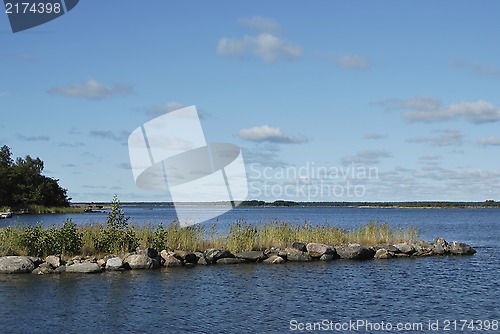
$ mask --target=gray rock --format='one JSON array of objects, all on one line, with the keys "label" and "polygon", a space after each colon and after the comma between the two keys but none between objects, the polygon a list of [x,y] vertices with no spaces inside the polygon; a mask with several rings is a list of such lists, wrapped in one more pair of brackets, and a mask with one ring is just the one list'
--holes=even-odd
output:
[{"label": "gray rock", "polygon": [[44,262],[41,258],[37,257],[33,257],[29,256],[27,257],[32,261],[35,266],[36,267],[37,267],[43,263]]},{"label": "gray rock", "polygon": [[287,260],[290,261],[302,262],[311,261],[312,257],[306,252],[301,251],[296,248],[286,248],[285,251],[287,254]]},{"label": "gray rock", "polygon": [[268,257],[271,257],[273,255],[279,255],[279,254],[281,250],[280,248],[272,247],[264,250],[264,254]]},{"label": "gray rock", "polygon": [[204,253],[205,260],[209,263],[214,263],[223,258],[234,258],[234,255],[227,250],[217,249],[207,249]]},{"label": "gray rock", "polygon": [[437,255],[443,255],[449,253],[448,243],[447,243],[445,239],[441,238],[438,238],[436,239],[435,240],[432,248],[432,252]]},{"label": "gray rock", "polygon": [[55,273],[55,270],[49,267],[43,266],[44,267],[40,266],[36,268],[30,273],[34,274],[39,275],[51,274]]},{"label": "gray rock", "polygon": [[140,255],[144,255],[149,257],[152,258],[156,258],[158,255],[158,251],[152,248],[144,247],[139,246],[139,247],[136,248],[136,254]]},{"label": "gray rock", "polygon": [[330,246],[324,244],[316,243],[309,243],[306,245],[306,249],[310,256],[316,258],[320,258],[322,255],[327,254],[334,254],[335,256],[336,252],[335,249]]},{"label": "gray rock", "polygon": [[208,263],[203,255],[200,257],[199,258],[197,264],[200,265],[207,265],[211,263]]},{"label": "gray rock", "polygon": [[0,257],[0,273],[10,274],[23,273],[31,273],[35,268],[35,266],[31,259],[25,256],[8,256],[4,257]]},{"label": "gray rock", "polygon": [[411,255],[415,253],[416,251],[415,247],[413,245],[407,243],[403,243],[399,244],[393,245],[398,249],[399,253],[403,253],[409,255]]},{"label": "gray rock", "polygon": [[303,252],[306,252],[307,251],[306,244],[301,242],[296,242],[292,243],[291,247]]},{"label": "gray rock", "polygon": [[174,252],[169,252],[165,250],[164,250],[160,252],[161,256],[164,261],[163,265],[166,267],[179,267],[183,265],[183,261],[179,259],[176,257]]},{"label": "gray rock", "polygon": [[382,248],[377,250],[374,256],[375,259],[389,259],[393,257],[394,257],[394,253],[390,251],[389,251],[386,249]]},{"label": "gray rock", "polygon": [[45,262],[51,265],[53,269],[54,268],[58,268],[57,267],[61,266],[61,260],[59,256],[52,255],[45,257]]},{"label": "gray rock", "polygon": [[122,259],[118,257],[111,257],[106,260],[105,266],[106,270],[115,271],[124,269],[124,263]]},{"label": "gray rock", "polygon": [[72,265],[66,267],[66,273],[89,273],[87,274],[94,273],[98,273],[102,272],[102,268],[96,263],[86,262],[82,262],[84,263],[76,263]]},{"label": "gray rock", "polygon": [[396,253],[400,250],[393,245],[389,244],[379,244],[373,247],[372,248],[376,251],[378,251],[380,249],[384,249],[390,252]]},{"label": "gray rock", "polygon": [[336,259],[337,253],[336,255],[336,251],[335,253],[326,253],[322,255],[319,259],[321,261],[331,261],[335,259]]},{"label": "gray rock", "polygon": [[56,274],[58,274],[66,272],[66,268],[68,268],[64,265],[63,265],[59,267],[54,270]]},{"label": "gray rock", "polygon": [[125,258],[124,260],[124,264],[125,263],[132,269],[148,269],[152,268],[153,264],[153,259],[152,259],[146,255],[142,254],[132,254]]},{"label": "gray rock", "polygon": [[238,264],[247,262],[247,261],[241,258],[237,258],[235,257],[233,258],[221,258],[216,261],[216,263],[217,265],[222,264]]},{"label": "gray rock", "polygon": [[337,252],[341,259],[362,260],[374,258],[375,252],[373,249],[363,246],[357,244],[353,244],[348,246],[340,246],[335,248]]},{"label": "gray rock", "polygon": [[241,252],[237,253],[234,254],[236,258],[240,258],[245,260],[248,262],[259,262],[267,258],[267,256],[261,251],[249,251],[245,252]]},{"label": "gray rock", "polygon": [[263,263],[268,264],[280,264],[285,262],[285,260],[281,257],[277,255],[271,255],[270,257],[264,260],[263,259]]},{"label": "gray rock", "polygon": [[198,259],[198,257],[195,253],[179,250],[175,250],[174,252],[174,256],[179,259],[184,263],[193,263],[193,264],[197,263]]},{"label": "gray rock", "polygon": [[450,254],[455,255],[471,255],[476,253],[476,250],[470,246],[464,243],[456,242],[458,241],[453,241],[448,245]]},{"label": "gray rock", "polygon": [[393,256],[397,258],[407,258],[411,257],[411,255],[404,253],[394,253],[394,255]]}]

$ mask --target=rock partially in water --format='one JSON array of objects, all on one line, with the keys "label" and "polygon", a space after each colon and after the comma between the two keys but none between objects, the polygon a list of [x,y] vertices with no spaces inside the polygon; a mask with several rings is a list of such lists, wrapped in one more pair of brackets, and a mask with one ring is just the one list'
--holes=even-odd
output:
[{"label": "rock partially in water", "polygon": [[374,258],[375,252],[373,249],[357,244],[353,244],[348,246],[340,246],[335,248],[337,252],[341,259],[361,260],[370,259]]},{"label": "rock partially in water", "polygon": [[403,243],[394,245],[397,249],[399,251],[394,253],[403,253],[409,255],[411,255],[415,253],[416,251],[415,247],[411,244],[406,243]]},{"label": "rock partially in water", "polygon": [[34,269],[31,273],[34,274],[39,275],[52,274],[57,272],[53,269],[52,269],[50,265],[46,266],[42,266],[42,265]]},{"label": "rock partially in water", "polygon": [[146,255],[142,254],[132,254],[130,255],[124,259],[124,262],[132,269],[151,269],[153,266],[153,259],[152,259]]},{"label": "rock partially in water", "polygon": [[136,254],[140,255],[144,255],[151,258],[156,258],[158,255],[158,251],[152,248],[146,247],[142,247],[140,246],[136,248]]},{"label": "rock partially in water", "polygon": [[326,253],[322,255],[319,259],[321,261],[331,261],[337,258],[337,254],[336,252],[334,253]]},{"label": "rock partially in water", "polygon": [[188,264],[186,263],[196,264],[198,260],[198,256],[195,253],[186,251],[179,250],[175,250],[174,252],[174,256],[182,261],[182,262]]},{"label": "rock partially in water", "polygon": [[450,254],[455,255],[471,255],[476,253],[476,250],[467,244],[455,241],[452,241],[448,246]]},{"label": "rock partially in water", "polygon": [[280,264],[285,262],[285,261],[281,256],[275,255],[271,255],[270,257],[264,260],[263,259],[263,263],[268,264]]},{"label": "rock partially in water", "polygon": [[335,256],[336,252],[335,249],[330,246],[324,244],[316,243],[309,243],[306,245],[306,249],[310,256],[314,258],[320,258],[322,255],[327,254],[334,254]]},{"label": "rock partially in water", "polygon": [[45,262],[51,265],[51,267],[55,269],[56,268],[60,266],[61,266],[61,258],[58,256],[52,255],[45,257]]},{"label": "rock partially in water", "polygon": [[433,244],[432,248],[432,252],[437,255],[443,255],[449,253],[448,243],[447,243],[445,239],[441,238],[436,238]]},{"label": "rock partially in water", "polygon": [[216,263],[219,259],[226,258],[234,258],[233,254],[227,250],[220,249],[216,249],[212,248],[213,249],[208,249],[204,252],[204,256],[207,263],[211,264],[212,263]]},{"label": "rock partially in water", "polygon": [[8,256],[4,257],[0,257],[0,273],[8,274],[25,273],[31,273],[35,269],[35,265],[29,257],[23,256]]},{"label": "rock partially in water", "polygon": [[66,267],[66,273],[88,273],[86,274],[94,273],[98,273],[102,272],[102,268],[96,263],[86,262],[82,262],[84,263],[76,263],[72,265]]},{"label": "rock partially in water", "polygon": [[230,257],[226,258],[221,258],[216,261],[216,263],[217,265],[222,264],[238,264],[248,262],[244,259],[235,257],[233,258],[229,258]]},{"label": "rock partially in water", "polygon": [[105,267],[106,270],[115,271],[124,270],[124,263],[122,259],[118,257],[111,257],[106,260]]},{"label": "rock partially in water", "polygon": [[377,250],[374,256],[375,259],[389,259],[394,257],[394,253],[386,249],[382,248],[381,248]]},{"label": "rock partially in water", "polygon": [[297,262],[304,262],[311,261],[312,257],[306,252],[298,250],[300,249],[295,248],[291,248],[287,247],[285,251],[287,255],[287,259],[288,261]]},{"label": "rock partially in water", "polygon": [[380,249],[384,249],[388,251],[389,252],[395,253],[399,251],[400,250],[393,245],[391,244],[379,244],[372,247],[375,251],[378,251]]},{"label": "rock partially in water", "polygon": [[170,252],[165,250],[162,250],[160,254],[162,258],[164,261],[163,265],[166,267],[179,267],[183,265],[183,261],[179,259],[176,257],[174,252]]},{"label": "rock partially in water", "polygon": [[267,258],[267,256],[261,251],[245,251],[247,252],[242,252],[236,253],[234,254],[236,258],[240,258],[243,259],[248,262],[260,262]]}]

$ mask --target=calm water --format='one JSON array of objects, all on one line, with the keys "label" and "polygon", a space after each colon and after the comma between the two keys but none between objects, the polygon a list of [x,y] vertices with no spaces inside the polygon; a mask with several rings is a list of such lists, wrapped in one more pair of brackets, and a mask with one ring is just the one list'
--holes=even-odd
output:
[{"label": "calm water", "polygon": [[[370,220],[386,221],[393,226],[412,226],[420,228],[423,240],[441,236],[448,240],[465,241],[478,249],[474,256],[442,257],[355,262],[347,261],[296,263],[275,266],[247,265],[163,269],[159,271],[135,271],[89,275],[32,276],[28,275],[0,276],[0,333],[48,332],[59,333],[75,332],[90,333],[152,332],[157,333],[276,333],[289,332],[291,324],[320,322],[324,320],[339,324],[359,320],[371,322],[372,328],[357,327],[359,333],[405,332],[409,333],[428,332],[428,321],[440,321],[438,333],[442,333],[447,320],[500,320],[500,246],[500,209],[383,209],[327,208],[239,208],[218,219],[221,225],[240,219],[257,223],[276,219],[302,222],[329,223],[345,227],[360,225]],[[171,221],[174,217],[173,208],[124,208],[135,224],[145,224]],[[414,326],[417,330],[395,331],[375,330],[382,321],[386,324]],[[104,220],[105,215],[94,214],[71,216],[77,223]],[[70,216],[40,216],[46,225],[59,223]],[[23,216],[7,223],[33,224],[33,216]],[[8,222],[0,221],[0,227]],[[459,333],[473,331],[465,329]]]}]

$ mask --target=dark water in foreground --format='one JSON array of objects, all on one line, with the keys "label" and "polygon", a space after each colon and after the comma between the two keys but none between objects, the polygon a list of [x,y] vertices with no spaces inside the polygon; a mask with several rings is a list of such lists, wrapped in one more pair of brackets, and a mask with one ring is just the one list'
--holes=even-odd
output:
[{"label": "dark water in foreground", "polygon": [[[324,321],[322,329],[327,332],[356,332],[350,329],[337,331],[334,326],[348,326],[349,321],[360,321],[358,327],[350,327],[361,333],[413,333],[474,332],[467,327],[461,330],[461,320],[500,321],[500,221],[500,210],[448,209],[444,210],[371,209],[269,208],[273,210],[249,209],[233,212],[234,217],[255,214],[255,221],[265,221],[271,217],[293,220],[294,215],[299,222],[308,214],[307,220],[322,220],[317,223],[329,222],[346,227],[365,223],[371,219],[386,221],[395,226],[413,226],[421,228],[424,240],[442,236],[449,240],[465,241],[478,249],[478,253],[472,256],[454,257],[440,257],[357,262],[345,261],[302,263],[289,263],[282,265],[245,265],[163,269],[159,271],[136,271],[90,275],[33,276],[29,275],[0,276],[0,333],[69,333],[123,333],[282,333],[301,328],[309,323]],[[438,330],[429,331],[429,320],[434,324],[438,321]],[[397,324],[413,329],[397,331]],[[487,333],[500,333],[492,325]],[[387,330],[390,323],[394,330]]]}]

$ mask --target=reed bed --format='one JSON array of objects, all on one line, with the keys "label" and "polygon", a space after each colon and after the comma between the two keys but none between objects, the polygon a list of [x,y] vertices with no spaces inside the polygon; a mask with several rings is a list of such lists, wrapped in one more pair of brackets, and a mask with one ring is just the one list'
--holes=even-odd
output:
[{"label": "reed bed", "polygon": [[17,255],[45,256],[51,254],[74,255],[91,255],[98,256],[111,253],[118,255],[133,251],[138,246],[150,247],[160,250],[171,250],[202,251],[209,248],[222,248],[234,252],[266,249],[271,247],[286,248],[296,241],[305,243],[316,242],[333,246],[357,243],[368,246],[384,243],[416,242],[420,233],[415,228],[395,228],[386,223],[371,221],[364,225],[351,229],[345,229],[334,226],[313,224],[309,222],[299,223],[272,221],[266,224],[256,225],[241,221],[230,224],[223,233],[216,225],[195,225],[182,228],[175,222],[165,225],[135,227],[134,225],[92,224],[78,226],[69,219],[61,226],[42,227],[39,223],[37,226],[0,228],[0,256]]}]

